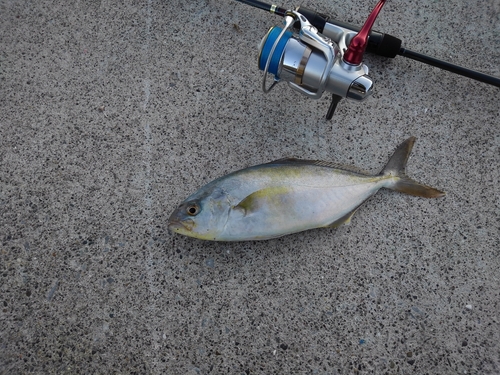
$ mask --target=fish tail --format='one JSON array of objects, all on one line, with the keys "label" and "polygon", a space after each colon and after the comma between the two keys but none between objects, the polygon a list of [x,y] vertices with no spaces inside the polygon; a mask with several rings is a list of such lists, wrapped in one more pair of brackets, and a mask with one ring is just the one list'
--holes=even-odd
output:
[{"label": "fish tail", "polygon": [[386,186],[389,189],[405,193],[411,195],[428,198],[437,198],[445,195],[445,193],[436,189],[419,183],[413,180],[406,175],[406,165],[413,146],[416,139],[415,137],[410,137],[397,148],[380,174],[381,176],[396,177],[391,183]]}]

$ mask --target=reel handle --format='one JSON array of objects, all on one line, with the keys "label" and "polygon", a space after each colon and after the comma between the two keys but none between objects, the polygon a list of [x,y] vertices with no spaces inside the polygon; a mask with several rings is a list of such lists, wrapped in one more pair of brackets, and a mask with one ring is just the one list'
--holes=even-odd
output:
[{"label": "reel handle", "polygon": [[[326,15],[317,12],[308,8],[300,6],[296,10],[305,16],[313,26],[317,28],[319,32],[335,41],[335,34],[332,30],[332,25],[351,31],[357,32],[361,31],[361,27],[345,22],[333,19]],[[379,56],[393,58],[399,54],[402,42],[400,39],[388,34],[373,30],[371,30],[369,34],[368,43],[365,51]],[[298,28],[299,25],[295,24],[294,27]]]}]

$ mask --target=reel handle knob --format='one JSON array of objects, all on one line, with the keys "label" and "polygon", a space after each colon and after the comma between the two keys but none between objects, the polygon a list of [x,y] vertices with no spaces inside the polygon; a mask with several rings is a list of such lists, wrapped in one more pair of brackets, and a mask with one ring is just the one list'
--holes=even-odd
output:
[{"label": "reel handle knob", "polygon": [[376,19],[386,0],[380,0],[371,13],[368,17],[365,23],[357,35],[354,37],[349,45],[348,49],[345,53],[343,58],[346,63],[353,65],[358,65],[362,63],[364,53],[366,49],[368,42],[368,38],[370,34],[371,30]]}]

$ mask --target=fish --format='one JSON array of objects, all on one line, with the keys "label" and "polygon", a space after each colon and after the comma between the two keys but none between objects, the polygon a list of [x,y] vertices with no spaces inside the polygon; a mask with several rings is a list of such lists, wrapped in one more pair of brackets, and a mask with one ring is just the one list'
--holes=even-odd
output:
[{"label": "fish", "polygon": [[169,217],[167,225],[170,232],[208,241],[238,241],[265,240],[316,228],[329,227],[334,228],[349,222],[360,206],[380,189],[384,188],[415,196],[427,198],[435,198],[445,196],[444,192],[417,182],[406,175],[406,165],[416,138],[411,136],[397,148],[379,175],[370,175],[352,167],[345,167],[332,162],[286,158],[236,171],[210,182],[184,200]]}]

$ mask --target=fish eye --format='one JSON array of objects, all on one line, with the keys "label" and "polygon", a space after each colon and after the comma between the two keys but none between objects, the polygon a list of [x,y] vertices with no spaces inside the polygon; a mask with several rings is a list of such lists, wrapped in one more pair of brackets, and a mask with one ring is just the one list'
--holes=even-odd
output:
[{"label": "fish eye", "polygon": [[199,208],[196,204],[192,204],[187,207],[187,211],[186,209],[188,215],[193,216],[197,215],[199,212]]}]

